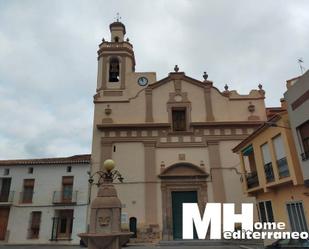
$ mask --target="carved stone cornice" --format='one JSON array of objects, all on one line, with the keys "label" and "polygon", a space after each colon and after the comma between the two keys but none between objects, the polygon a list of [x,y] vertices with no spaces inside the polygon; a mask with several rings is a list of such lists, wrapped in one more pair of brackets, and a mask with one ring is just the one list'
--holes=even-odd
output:
[{"label": "carved stone cornice", "polygon": [[265,122],[262,121],[211,121],[207,122],[191,122],[191,126],[196,127],[214,127],[218,128],[223,127],[236,127],[234,128],[243,127],[255,127],[259,126]]},{"label": "carved stone cornice", "polygon": [[214,145],[218,145],[219,143],[219,141],[217,140],[208,140],[207,143],[208,146]]},{"label": "carved stone cornice", "polygon": [[117,124],[113,123],[115,124],[97,124],[97,128],[100,130],[105,129],[124,129],[129,128],[127,129],[138,128],[165,128],[170,127],[170,124],[168,123],[143,123],[125,124]]},{"label": "carved stone cornice", "polygon": [[149,140],[147,141],[143,141],[144,147],[156,147],[156,140]]},{"label": "carved stone cornice", "polygon": [[[211,122],[191,122],[189,126],[203,128],[208,128],[212,127],[217,128],[232,128],[230,127],[236,128],[253,127],[257,127],[264,123],[263,121],[223,121],[213,122],[209,121]],[[115,123],[111,124],[97,124],[97,128],[100,130],[107,129],[130,129],[137,128],[135,129],[152,128],[170,128],[170,123],[140,123],[122,124],[118,124]]]}]

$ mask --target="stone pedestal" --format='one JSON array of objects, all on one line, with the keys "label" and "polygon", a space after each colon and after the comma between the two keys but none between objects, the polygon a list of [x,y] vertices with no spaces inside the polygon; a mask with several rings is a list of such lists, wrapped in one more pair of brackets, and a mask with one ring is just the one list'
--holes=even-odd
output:
[{"label": "stone pedestal", "polygon": [[91,204],[91,209],[90,222],[89,233],[83,233],[78,235],[84,242],[88,247],[88,249],[119,249],[123,244],[127,243],[132,233],[128,232],[121,232],[121,203],[119,199],[115,188],[111,181],[107,181],[102,184],[99,188],[97,196]]}]

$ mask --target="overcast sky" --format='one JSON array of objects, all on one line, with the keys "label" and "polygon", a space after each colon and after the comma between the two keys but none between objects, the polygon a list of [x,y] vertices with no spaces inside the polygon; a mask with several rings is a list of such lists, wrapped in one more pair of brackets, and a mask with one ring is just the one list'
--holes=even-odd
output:
[{"label": "overcast sky", "polygon": [[118,11],[122,17],[121,21],[126,25],[127,35],[134,47],[136,59],[136,71],[157,71],[157,80],[166,77],[176,63],[187,75],[201,80],[203,71],[207,71],[215,86],[222,90],[225,84],[241,93],[247,93],[261,83],[266,91],[266,106],[278,106],[285,89],[285,81],[301,74],[297,61],[300,56],[305,60],[304,67],[309,68],[309,1],[265,1],[214,1],[196,0],[114,1],[58,0],[50,1],[36,0],[18,1],[0,0],[0,159],[64,156],[91,152],[93,109],[92,97],[95,92],[97,67],[96,52],[102,38],[110,39],[109,26]]}]

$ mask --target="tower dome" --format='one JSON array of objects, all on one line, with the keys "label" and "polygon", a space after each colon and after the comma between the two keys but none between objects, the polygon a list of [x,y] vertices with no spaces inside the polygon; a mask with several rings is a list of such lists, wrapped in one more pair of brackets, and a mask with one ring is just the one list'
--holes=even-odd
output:
[{"label": "tower dome", "polygon": [[111,42],[123,42],[124,40],[124,36],[126,33],[125,25],[121,22],[118,19],[117,21],[110,24],[111,40]]}]

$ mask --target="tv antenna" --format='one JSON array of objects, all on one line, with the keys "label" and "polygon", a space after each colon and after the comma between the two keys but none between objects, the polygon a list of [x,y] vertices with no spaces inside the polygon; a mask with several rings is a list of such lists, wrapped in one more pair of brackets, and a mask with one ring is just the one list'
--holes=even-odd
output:
[{"label": "tv antenna", "polygon": [[300,58],[297,60],[301,71],[301,74],[303,74],[305,70],[305,69],[302,64],[304,63],[303,59],[301,58]]}]

